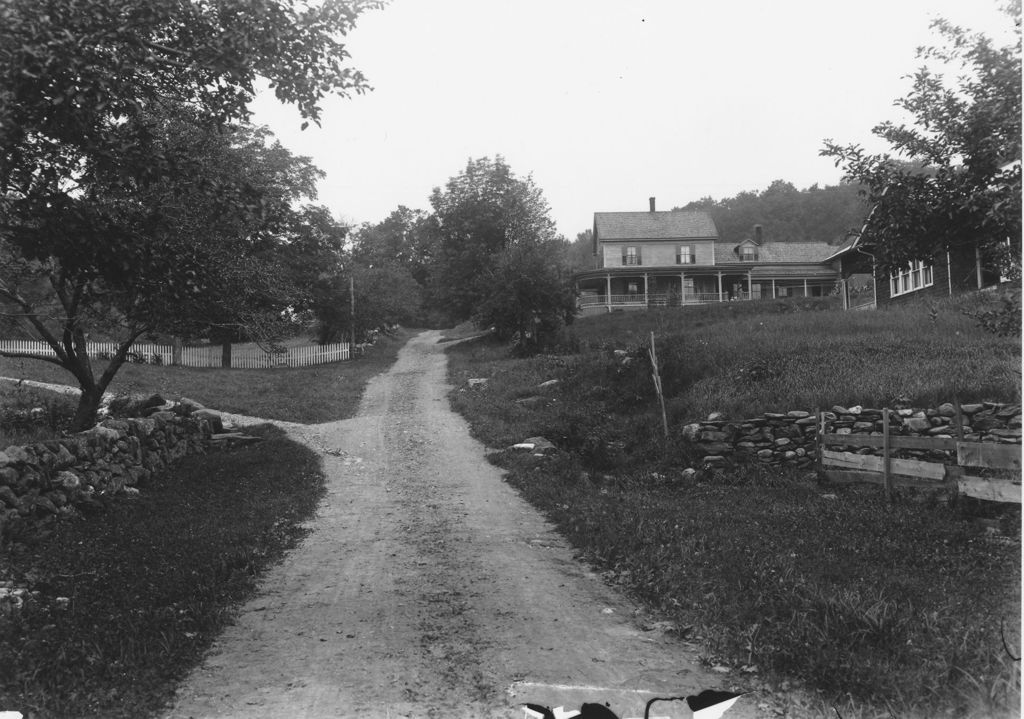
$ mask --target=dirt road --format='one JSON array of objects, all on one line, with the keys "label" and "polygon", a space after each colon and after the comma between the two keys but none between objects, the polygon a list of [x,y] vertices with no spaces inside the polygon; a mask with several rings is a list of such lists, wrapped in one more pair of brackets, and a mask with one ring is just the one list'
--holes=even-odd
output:
[{"label": "dirt road", "polygon": [[[444,350],[435,331],[411,339],[390,371],[372,380],[355,419],[315,426],[287,426],[289,433],[322,452],[329,488],[304,542],[266,575],[258,596],[249,602],[182,688],[168,718],[205,717],[522,717],[524,701],[577,709],[583,701],[607,703],[619,717],[640,717],[650,697],[694,694],[703,689],[726,689],[727,678],[699,668],[693,649],[656,631],[643,631],[633,616],[633,607],[579,563],[546,521],[501,480],[500,472],[484,460],[484,447],[468,435],[466,422],[448,408]],[[755,696],[744,696],[726,715],[727,719],[757,717]],[[691,717],[683,703],[655,704],[653,715]]]}]

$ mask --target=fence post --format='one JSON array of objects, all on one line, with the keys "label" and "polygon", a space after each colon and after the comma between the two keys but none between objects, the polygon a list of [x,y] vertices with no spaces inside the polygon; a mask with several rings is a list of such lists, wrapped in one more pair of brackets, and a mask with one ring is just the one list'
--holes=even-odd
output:
[{"label": "fence post", "polygon": [[816,471],[819,483],[825,481],[825,476],[823,468],[823,459],[822,459],[824,448],[823,438],[824,432],[824,415],[820,408],[816,408]]},{"label": "fence post", "polygon": [[888,408],[883,408],[882,426],[883,438],[883,478],[887,499],[891,502],[893,499],[893,486],[891,474],[890,453],[890,420]]},{"label": "fence post", "polygon": [[649,349],[649,354],[652,367],[652,377],[657,395],[660,403],[664,435],[667,440],[669,435],[665,405],[655,346],[655,336],[653,330],[650,334],[651,342]]},{"label": "fence post", "polygon": [[172,366],[181,366],[182,362],[182,340],[180,336],[174,336],[172,339]]},{"label": "fence post", "polygon": [[963,422],[963,417],[961,405],[958,395],[954,395],[954,400],[955,414],[957,438],[960,442],[964,440]]}]

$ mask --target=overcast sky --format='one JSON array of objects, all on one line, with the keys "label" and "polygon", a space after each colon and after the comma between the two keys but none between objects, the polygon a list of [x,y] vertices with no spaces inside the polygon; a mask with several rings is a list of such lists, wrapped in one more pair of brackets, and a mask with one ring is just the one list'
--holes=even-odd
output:
[{"label": "overcast sky", "polygon": [[299,114],[262,92],[254,104],[254,122],[268,125],[291,151],[311,157],[326,173],[318,201],[349,222],[379,222],[400,204],[429,210],[429,192],[463,170],[469,158],[502,155],[518,176],[530,175],[545,194],[560,232],[570,239],[591,225],[594,211],[646,210],[651,195],[663,210],[706,196],[722,198],[744,190],[760,191],[777,178],[801,187],[838,183],[841,173],[819,153],[824,137],[883,150],[869,132],[878,122],[899,117],[892,103],[909,89],[917,47],[937,40],[928,23],[937,15],[993,35],[1011,26],[995,0],[859,0],[855,3],[823,0],[619,0],[394,0],[384,9],[364,14],[348,39],[352,65],[365,73],[375,90],[363,96],[325,101],[322,126],[301,131]]}]

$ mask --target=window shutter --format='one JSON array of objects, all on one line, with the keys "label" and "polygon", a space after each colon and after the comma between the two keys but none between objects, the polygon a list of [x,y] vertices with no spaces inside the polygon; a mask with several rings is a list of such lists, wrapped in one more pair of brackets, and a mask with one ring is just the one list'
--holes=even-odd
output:
[{"label": "window shutter", "polygon": [[622,263],[621,263],[624,267],[627,263],[627,247],[623,246],[622,249]]},{"label": "window shutter", "polygon": [[636,249],[636,265],[642,265],[642,247],[638,246]]}]

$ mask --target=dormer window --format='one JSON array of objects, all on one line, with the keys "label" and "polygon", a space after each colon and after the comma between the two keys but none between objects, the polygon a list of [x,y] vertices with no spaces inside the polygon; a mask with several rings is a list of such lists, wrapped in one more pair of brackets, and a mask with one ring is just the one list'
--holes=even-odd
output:
[{"label": "dormer window", "polygon": [[693,246],[689,245],[682,245],[677,246],[676,259],[676,264],[695,264],[695,256]]},{"label": "dormer window", "polygon": [[740,248],[740,260],[744,262],[752,262],[757,261],[758,257],[757,252],[757,248],[753,246],[748,245]]}]

